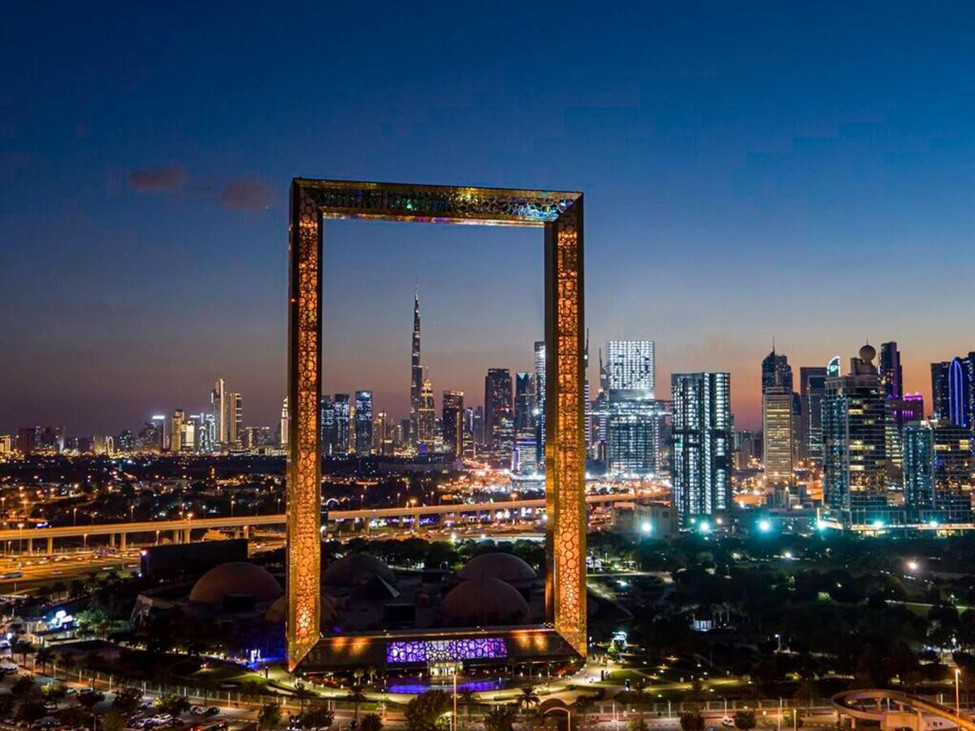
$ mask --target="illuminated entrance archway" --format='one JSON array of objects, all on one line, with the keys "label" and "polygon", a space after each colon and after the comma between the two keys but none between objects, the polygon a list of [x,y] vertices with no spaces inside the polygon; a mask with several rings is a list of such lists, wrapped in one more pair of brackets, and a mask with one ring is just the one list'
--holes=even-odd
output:
[{"label": "illuminated entrance archway", "polygon": [[586,655],[585,512],[584,376],[583,199],[581,193],[299,179],[292,182],[289,245],[289,410],[287,488],[288,658],[292,668],[308,654],[320,639],[321,489],[321,353],[323,228],[325,219],[359,219],[452,224],[526,226],[544,229],[544,274],[546,365],[546,487],[547,537],[546,618],[566,642],[582,656]]}]

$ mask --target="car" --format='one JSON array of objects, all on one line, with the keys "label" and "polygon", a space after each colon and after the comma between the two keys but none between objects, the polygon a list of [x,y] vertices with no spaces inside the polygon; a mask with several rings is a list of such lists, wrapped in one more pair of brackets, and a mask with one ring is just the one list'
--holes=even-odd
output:
[{"label": "car", "polygon": [[192,705],[189,712],[193,715],[203,715],[206,709],[204,707],[197,705]]},{"label": "car", "polygon": [[733,718],[729,717],[724,717],[721,722],[722,726],[729,728],[735,726],[735,722]]},{"label": "car", "polygon": [[220,707],[212,706],[207,708],[203,714],[206,717],[211,717],[220,714]]}]

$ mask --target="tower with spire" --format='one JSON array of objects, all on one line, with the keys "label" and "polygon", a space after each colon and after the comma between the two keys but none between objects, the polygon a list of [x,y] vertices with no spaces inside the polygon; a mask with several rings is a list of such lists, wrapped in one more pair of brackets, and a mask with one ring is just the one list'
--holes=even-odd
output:
[{"label": "tower with spire", "polygon": [[423,383],[423,369],[421,363],[421,340],[419,295],[417,282],[415,293],[412,344],[411,400],[410,401],[410,443],[414,445],[420,440],[419,418]]}]

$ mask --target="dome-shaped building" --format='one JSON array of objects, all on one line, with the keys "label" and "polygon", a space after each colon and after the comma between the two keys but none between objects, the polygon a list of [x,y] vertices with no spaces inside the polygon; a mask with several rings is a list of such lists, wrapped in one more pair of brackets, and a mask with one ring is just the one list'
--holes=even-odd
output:
[{"label": "dome-shaped building", "polygon": [[229,597],[252,597],[257,602],[271,602],[282,596],[283,592],[280,582],[264,568],[248,562],[231,562],[216,566],[201,577],[194,585],[189,595],[189,600],[200,604],[223,605]]},{"label": "dome-shaped building", "polygon": [[528,604],[520,592],[512,586],[499,578],[489,577],[482,580],[464,581],[449,592],[444,598],[442,606],[442,625],[450,627],[470,627],[516,625],[528,623],[531,612]]},{"label": "dome-shaped building", "polygon": [[[268,608],[265,614],[265,619],[272,624],[285,624],[287,616],[288,599],[286,594],[281,596],[275,601]],[[330,628],[334,625],[337,617],[337,610],[334,602],[330,597],[322,595],[321,600],[321,627],[325,629]]]},{"label": "dome-shaped building", "polygon": [[392,570],[376,557],[362,553],[353,553],[335,561],[328,565],[322,575],[322,585],[347,588],[354,588],[362,585],[377,577],[391,585],[396,583],[396,578]]},{"label": "dome-shaped building", "polygon": [[465,581],[482,581],[488,579],[497,579],[516,586],[523,586],[533,583],[537,578],[537,574],[524,560],[512,554],[499,552],[492,552],[479,555],[470,560],[459,572],[458,576]]}]

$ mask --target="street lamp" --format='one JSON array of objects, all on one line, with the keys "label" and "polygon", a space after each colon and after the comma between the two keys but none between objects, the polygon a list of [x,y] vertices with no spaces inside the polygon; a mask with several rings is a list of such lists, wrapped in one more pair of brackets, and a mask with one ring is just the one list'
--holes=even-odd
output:
[{"label": "street lamp", "polygon": [[961,672],[959,668],[955,668],[954,676],[955,682],[955,704],[956,716],[960,717],[960,697],[959,688],[960,672]]}]

